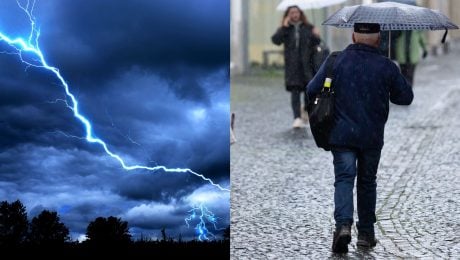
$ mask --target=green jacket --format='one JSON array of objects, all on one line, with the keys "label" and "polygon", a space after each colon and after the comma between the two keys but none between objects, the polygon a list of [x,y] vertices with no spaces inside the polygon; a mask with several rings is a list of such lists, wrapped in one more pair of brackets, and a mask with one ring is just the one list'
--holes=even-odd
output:
[{"label": "green jacket", "polygon": [[[399,64],[408,64],[406,63],[414,64],[418,63],[422,55],[423,51],[426,51],[426,47],[424,37],[421,31],[402,31],[401,35],[397,38],[395,47],[396,59]],[[407,59],[406,50],[406,37],[410,32],[410,38],[408,54],[409,54],[409,60]]]}]

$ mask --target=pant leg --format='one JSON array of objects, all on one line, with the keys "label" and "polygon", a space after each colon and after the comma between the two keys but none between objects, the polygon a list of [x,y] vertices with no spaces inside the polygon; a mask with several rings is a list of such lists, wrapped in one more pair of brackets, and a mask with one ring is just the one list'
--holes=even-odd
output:
[{"label": "pant leg", "polygon": [[345,224],[350,225],[353,223],[353,190],[356,173],[356,168],[357,152],[350,149],[342,149],[332,148],[335,178],[334,187],[335,187],[334,198],[335,208],[334,213],[334,217],[336,224],[336,229]]},{"label": "pant leg", "polygon": [[294,118],[300,118],[301,116],[300,109],[301,103],[300,98],[300,93],[301,91],[295,89],[291,91],[291,104],[293,112]]},{"label": "pant leg", "polygon": [[358,153],[357,189],[357,202],[358,216],[359,220],[357,224],[358,231],[362,233],[374,234],[374,224],[376,220],[375,212],[376,208],[376,196],[377,198],[376,189],[377,186],[376,181],[376,176],[381,153],[381,149],[374,149],[370,150],[363,150]]},{"label": "pant leg", "polygon": [[305,90],[303,91],[304,99],[304,110],[307,111],[307,107],[309,102],[307,92],[305,87]]},{"label": "pant leg", "polygon": [[407,78],[408,78],[411,85],[412,86],[413,86],[414,80],[415,64],[408,64],[406,70],[407,70],[406,74],[407,72]]},{"label": "pant leg", "polygon": [[412,74],[410,70],[411,64],[400,64],[401,72],[406,79],[412,87],[413,84],[413,71]]}]

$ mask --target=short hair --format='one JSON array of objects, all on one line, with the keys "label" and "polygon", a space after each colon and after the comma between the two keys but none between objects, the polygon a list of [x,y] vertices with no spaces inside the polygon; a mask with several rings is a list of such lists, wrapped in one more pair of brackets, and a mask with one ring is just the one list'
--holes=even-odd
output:
[{"label": "short hair", "polygon": [[378,40],[380,33],[367,33],[365,34],[361,33],[353,32],[355,39],[356,42],[358,43],[371,44],[376,44],[374,43]]}]

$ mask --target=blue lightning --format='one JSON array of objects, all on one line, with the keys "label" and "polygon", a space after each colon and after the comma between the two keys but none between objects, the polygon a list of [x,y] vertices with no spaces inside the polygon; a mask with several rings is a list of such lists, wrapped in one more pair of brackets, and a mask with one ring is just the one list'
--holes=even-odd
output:
[{"label": "blue lightning", "polygon": [[[146,170],[154,172],[160,170],[166,172],[189,173],[194,175],[209,183],[220,190],[230,192],[230,189],[213,182],[211,179],[188,168],[168,168],[164,166],[154,166],[154,167],[139,165],[127,165],[121,156],[111,151],[103,140],[95,136],[91,123],[88,118],[81,114],[78,101],[70,89],[68,84],[60,73],[59,69],[48,64],[39,46],[40,31],[36,26],[35,18],[33,12],[35,5],[35,0],[31,1],[27,0],[27,4],[24,5],[17,1],[17,5],[24,11],[28,18],[31,26],[31,30],[27,40],[20,37],[12,38],[0,31],[0,40],[6,43],[15,50],[14,52],[2,51],[2,54],[16,54],[26,66],[26,70],[30,67],[42,68],[51,72],[57,77],[65,91],[66,99],[57,99],[52,103],[63,102],[73,113],[74,117],[80,121],[84,127],[86,133],[85,137],[70,136],[58,130],[54,133],[60,133],[68,137],[83,139],[90,143],[94,143],[100,145],[104,150],[107,155],[118,161],[123,168],[128,171],[137,170]],[[195,206],[189,211],[190,215],[184,220],[189,227],[189,222],[198,217],[199,221],[195,228],[199,240],[213,238],[216,236],[208,230],[206,226],[206,222],[211,223],[215,230],[218,230],[216,226],[217,218],[202,202],[199,206]],[[35,58],[28,56],[25,60],[25,55],[31,55]]]},{"label": "blue lightning", "polygon": [[[215,235],[209,231],[206,225],[206,222],[209,222],[214,228],[214,230],[218,230],[217,225],[216,227],[217,221],[217,217],[210,211],[208,209],[202,202],[199,206],[195,206],[189,211],[190,213],[189,217],[184,220],[189,228],[190,226],[189,222],[197,218],[199,219],[199,221],[195,228],[199,241],[203,241],[203,239],[208,240],[211,238],[215,238]],[[199,212],[198,214],[196,213]]]},{"label": "blue lightning", "polygon": [[68,138],[73,138],[81,140],[85,140],[85,138],[83,137],[81,137],[73,135],[68,134],[60,130],[56,130],[49,133],[54,134],[59,134],[64,136]]},{"label": "blue lightning", "polygon": [[56,99],[53,101],[49,101],[45,103],[50,104],[58,104],[56,103],[61,102],[65,104],[68,108],[72,109],[71,105],[70,107],[69,105],[67,101],[68,100],[62,99]]},{"label": "blue lightning", "polygon": [[[213,182],[211,179],[188,168],[168,168],[164,166],[158,166],[152,167],[140,165],[127,165],[119,155],[111,151],[103,140],[94,135],[91,122],[85,116],[80,113],[79,104],[75,96],[71,92],[69,86],[57,68],[49,65],[39,47],[38,41],[40,34],[40,30],[36,28],[35,18],[32,14],[35,5],[35,1],[27,1],[27,5],[24,6],[17,2],[18,6],[27,14],[31,25],[31,31],[27,41],[20,37],[12,39],[8,36],[1,32],[0,33],[0,40],[5,42],[15,50],[21,61],[29,67],[34,67],[43,68],[53,73],[59,80],[64,88],[66,96],[70,99],[71,104],[66,103],[67,107],[73,111],[73,115],[83,124],[86,133],[85,138],[89,143],[95,143],[100,145],[108,155],[118,161],[123,168],[129,171],[143,169],[141,170],[155,171],[162,170],[166,172],[190,173],[208,182],[222,191],[230,191],[230,189],[225,188],[218,184]],[[28,53],[34,54],[36,58],[33,63],[24,59],[24,54],[30,54]]]},{"label": "blue lightning", "polygon": [[[132,139],[131,134],[131,129],[128,129],[128,133],[127,135],[123,134],[123,133],[115,124],[112,117],[109,113],[107,109],[105,109],[105,112],[111,123],[112,128],[116,130],[118,133],[120,135],[131,143],[136,145],[140,147],[142,146],[141,144],[136,141]],[[145,149],[143,149],[145,153],[147,153]]]}]

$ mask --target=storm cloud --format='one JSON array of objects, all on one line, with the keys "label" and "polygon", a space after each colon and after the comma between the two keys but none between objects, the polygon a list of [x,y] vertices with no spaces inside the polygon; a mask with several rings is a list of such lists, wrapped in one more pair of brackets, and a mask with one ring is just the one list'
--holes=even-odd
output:
[{"label": "storm cloud", "polygon": [[[229,187],[229,19],[229,2],[209,0],[180,0],[90,1],[52,0],[35,2],[34,14],[40,31],[39,44],[49,64],[58,68],[78,101],[81,112],[92,122],[94,134],[105,141],[111,151],[121,156],[128,165],[163,166],[174,168],[189,168],[209,178],[225,187]],[[53,74],[42,68],[25,66],[6,43],[0,41],[0,152],[0,200],[20,200],[26,205],[30,218],[46,209],[56,210],[75,238],[84,233],[88,222],[99,216],[118,216],[128,221],[134,236],[149,234],[153,237],[158,236],[160,228],[166,227],[170,236],[194,237],[193,227],[187,228],[184,220],[192,207],[205,203],[219,218],[219,226],[225,228],[229,223],[229,193],[220,191],[194,175],[187,173],[154,172],[143,170],[125,171],[117,161],[107,155],[99,145],[84,141],[85,129],[67,105],[72,103],[65,95],[64,88]],[[0,2],[0,31],[12,37],[28,37],[30,26],[28,18],[14,0]]]}]

